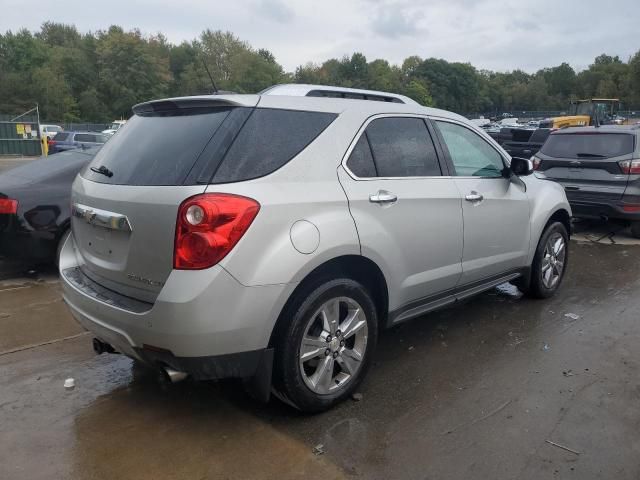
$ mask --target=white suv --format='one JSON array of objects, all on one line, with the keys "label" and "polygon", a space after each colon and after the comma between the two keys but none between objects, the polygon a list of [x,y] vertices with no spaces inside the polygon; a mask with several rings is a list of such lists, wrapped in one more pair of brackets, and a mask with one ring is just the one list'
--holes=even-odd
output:
[{"label": "white suv", "polygon": [[512,159],[485,133],[457,114],[421,106],[407,98],[392,94],[314,86],[279,86],[257,95],[225,95],[166,99],[136,105],[132,117],[75,180],[72,195],[72,234],[59,254],[65,300],[77,320],[95,334],[95,351],[118,351],[167,373],[172,378],[215,379],[225,377],[242,377],[256,397],[267,399],[270,391],[301,410],[319,412],[351,394],[371,364],[379,330],[515,279],[532,296],[548,297],[559,288],[567,263],[570,209],[561,185],[533,176],[529,160]]}]

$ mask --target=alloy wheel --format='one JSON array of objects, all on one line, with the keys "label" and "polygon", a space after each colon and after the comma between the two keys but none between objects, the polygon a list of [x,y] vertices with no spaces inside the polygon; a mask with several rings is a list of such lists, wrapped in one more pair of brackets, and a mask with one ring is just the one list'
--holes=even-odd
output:
[{"label": "alloy wheel", "polygon": [[307,387],[315,393],[323,395],[332,394],[343,388],[355,377],[363,362],[367,345],[368,328],[366,315],[363,309],[354,299],[347,297],[335,297],[323,303],[310,319],[305,329],[299,351],[299,366],[302,377]]}]

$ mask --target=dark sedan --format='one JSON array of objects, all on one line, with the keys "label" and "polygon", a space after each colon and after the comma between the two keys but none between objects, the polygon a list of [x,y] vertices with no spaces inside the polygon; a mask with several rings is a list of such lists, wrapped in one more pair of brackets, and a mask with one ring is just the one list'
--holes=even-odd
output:
[{"label": "dark sedan", "polygon": [[95,155],[100,147],[73,150],[42,158],[0,174],[0,259],[22,262],[32,265],[55,262],[57,258],[58,247],[68,231],[70,223],[70,201],[71,185],[76,175]]},{"label": "dark sedan", "polygon": [[104,134],[93,132],[64,131],[56,134],[53,138],[48,140],[48,153],[52,154],[64,151],[82,148],[91,148],[105,143],[109,137]]}]

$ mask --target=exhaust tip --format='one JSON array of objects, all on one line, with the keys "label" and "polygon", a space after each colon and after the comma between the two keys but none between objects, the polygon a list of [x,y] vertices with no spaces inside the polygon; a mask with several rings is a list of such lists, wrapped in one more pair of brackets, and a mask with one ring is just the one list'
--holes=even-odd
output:
[{"label": "exhaust tip", "polygon": [[166,379],[168,379],[170,383],[177,383],[185,380],[189,375],[185,372],[179,371],[168,367],[162,367],[162,370]]},{"label": "exhaust tip", "polygon": [[110,344],[103,342],[97,338],[93,338],[92,343],[93,349],[95,353],[99,355],[103,353],[115,353],[115,350]]}]

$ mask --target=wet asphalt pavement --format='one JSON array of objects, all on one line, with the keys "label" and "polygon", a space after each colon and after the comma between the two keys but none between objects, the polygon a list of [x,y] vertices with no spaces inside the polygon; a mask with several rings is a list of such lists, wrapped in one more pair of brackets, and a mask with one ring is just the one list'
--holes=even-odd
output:
[{"label": "wet asphalt pavement", "polygon": [[[461,305],[412,321],[381,334],[376,362],[360,389],[362,401],[349,400],[326,414],[303,416],[274,400],[264,406],[248,399],[237,382],[207,383],[186,382],[162,388],[153,375],[120,355],[94,355],[90,337],[71,319],[60,299],[58,283],[53,273],[0,282],[0,478],[5,479],[170,479],[314,479],[355,478],[378,479],[535,479],[554,478],[638,480],[640,470],[640,246],[572,242],[570,270],[557,297],[543,301],[520,298],[514,289],[493,290]],[[74,377],[76,388],[67,392],[62,385],[66,377]],[[312,452],[320,444],[323,455]]]}]

